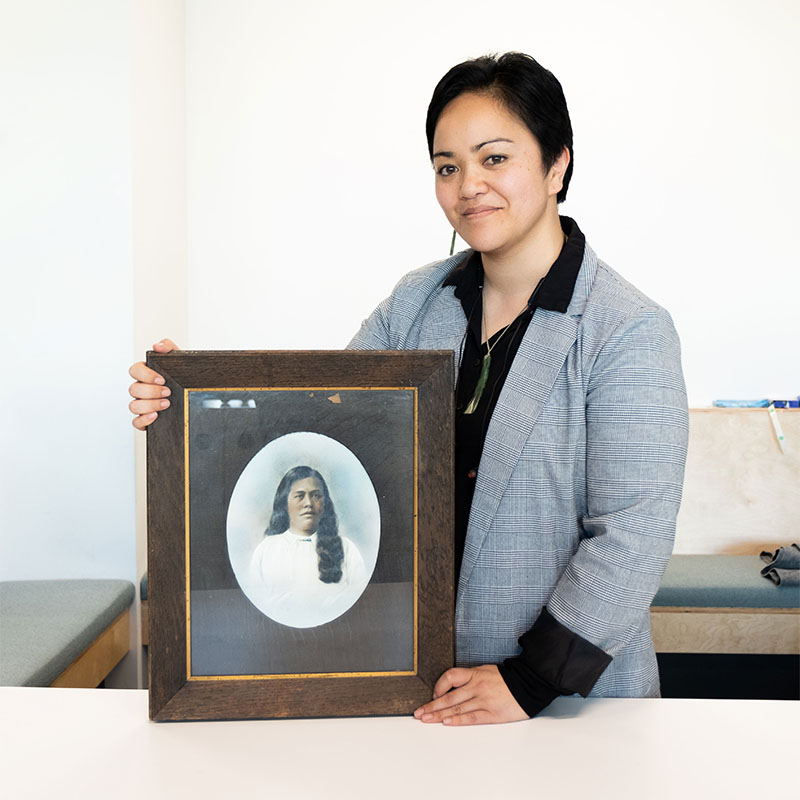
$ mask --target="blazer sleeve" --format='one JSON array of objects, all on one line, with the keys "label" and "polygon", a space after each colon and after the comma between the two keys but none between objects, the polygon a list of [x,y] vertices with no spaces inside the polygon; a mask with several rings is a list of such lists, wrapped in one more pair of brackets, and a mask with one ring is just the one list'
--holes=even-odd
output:
[{"label": "blazer sleeve", "polygon": [[590,367],[586,387],[586,512],[582,520],[584,536],[555,588],[546,608],[555,620],[614,657],[647,622],[649,608],[671,554],[681,496],[688,439],[688,408],[680,360],[680,343],[669,314],[658,306],[639,310],[619,324],[600,349]]},{"label": "blazer sleeve", "polygon": [[390,331],[388,323],[391,297],[381,302],[379,306],[363,321],[359,330],[347,345],[347,349],[364,350],[378,350],[393,349],[390,335]]}]

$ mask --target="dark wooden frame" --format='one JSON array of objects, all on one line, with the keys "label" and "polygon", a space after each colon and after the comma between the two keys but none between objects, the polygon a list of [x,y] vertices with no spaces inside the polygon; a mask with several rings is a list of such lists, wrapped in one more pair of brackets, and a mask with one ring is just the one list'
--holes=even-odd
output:
[{"label": "dark wooden frame", "polygon": [[[146,364],[163,375],[171,392],[171,407],[148,428],[147,449],[149,603],[150,607],[150,718],[157,721],[298,717],[405,715],[430,699],[435,680],[453,664],[454,641],[453,624],[453,354],[448,351],[180,351],[168,354],[148,353]],[[184,391],[209,387],[407,387],[416,389],[417,597],[416,671],[410,674],[333,677],[268,677],[245,680],[187,679],[186,559],[186,476],[184,450]]]}]

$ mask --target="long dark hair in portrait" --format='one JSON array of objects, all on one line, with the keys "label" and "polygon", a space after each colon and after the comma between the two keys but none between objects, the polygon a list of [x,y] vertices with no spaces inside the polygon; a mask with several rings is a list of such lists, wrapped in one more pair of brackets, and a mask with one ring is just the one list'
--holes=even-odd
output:
[{"label": "long dark hair in portrait", "polygon": [[272,515],[265,536],[276,535],[286,532],[289,528],[288,497],[292,486],[295,482],[309,478],[314,478],[321,484],[324,500],[323,512],[317,531],[317,549],[319,574],[320,580],[325,583],[338,583],[342,576],[342,564],[344,556],[342,541],[338,531],[338,521],[326,482],[320,473],[312,468],[300,465],[289,470],[280,481],[274,498]]}]

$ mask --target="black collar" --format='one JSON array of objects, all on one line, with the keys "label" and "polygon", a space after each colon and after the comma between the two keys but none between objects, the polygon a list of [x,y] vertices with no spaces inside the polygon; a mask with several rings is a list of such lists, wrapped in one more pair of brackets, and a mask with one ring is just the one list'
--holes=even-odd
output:
[{"label": "black collar", "polygon": [[[565,216],[560,216],[561,228],[568,238],[557,258],[544,278],[537,292],[535,289],[530,299],[530,309],[537,307],[556,312],[565,313],[571,300],[577,278],[583,259],[585,247],[585,237],[574,220]],[[461,301],[465,314],[469,319],[481,292],[483,281],[483,268],[480,252],[474,252],[455,267],[448,275],[442,286],[455,286],[455,296]]]}]

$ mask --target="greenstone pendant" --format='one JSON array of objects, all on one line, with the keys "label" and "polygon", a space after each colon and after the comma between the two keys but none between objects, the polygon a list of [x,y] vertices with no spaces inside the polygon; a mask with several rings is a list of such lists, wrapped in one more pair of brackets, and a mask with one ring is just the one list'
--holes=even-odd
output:
[{"label": "greenstone pendant", "polygon": [[488,352],[483,356],[481,368],[475,390],[472,397],[464,411],[464,415],[474,413],[478,406],[487,382],[491,360],[491,354]]}]

